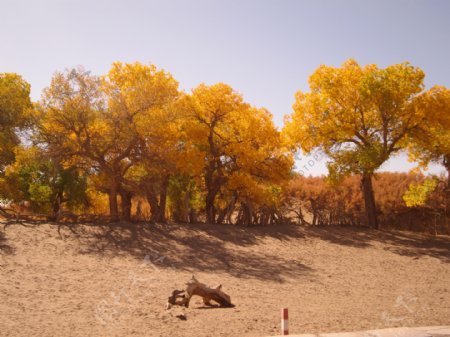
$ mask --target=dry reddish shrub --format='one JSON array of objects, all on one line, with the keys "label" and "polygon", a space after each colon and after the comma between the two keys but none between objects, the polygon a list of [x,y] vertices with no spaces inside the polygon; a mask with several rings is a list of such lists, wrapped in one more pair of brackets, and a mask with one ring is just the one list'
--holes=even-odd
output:
[{"label": "dry reddish shrub", "polygon": [[[361,190],[361,180],[359,176],[349,176],[337,184],[330,185],[325,177],[306,177],[298,175],[292,179],[284,191],[284,201],[285,209],[290,211],[291,217],[295,215],[301,224],[320,225],[365,225],[364,202]],[[422,183],[426,177],[422,174],[382,172],[375,175],[373,183],[379,218],[382,227],[421,231],[428,231],[434,233],[448,233],[449,230],[445,199],[445,189],[444,184],[440,184],[430,197],[426,204],[420,207],[410,208],[406,207],[403,196],[408,189],[411,183]]]}]

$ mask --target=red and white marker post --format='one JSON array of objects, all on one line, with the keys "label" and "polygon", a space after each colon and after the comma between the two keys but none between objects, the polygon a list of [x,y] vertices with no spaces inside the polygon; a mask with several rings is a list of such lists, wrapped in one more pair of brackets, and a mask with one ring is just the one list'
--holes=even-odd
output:
[{"label": "red and white marker post", "polygon": [[289,335],[288,322],[288,308],[282,308],[281,311],[281,335]]}]

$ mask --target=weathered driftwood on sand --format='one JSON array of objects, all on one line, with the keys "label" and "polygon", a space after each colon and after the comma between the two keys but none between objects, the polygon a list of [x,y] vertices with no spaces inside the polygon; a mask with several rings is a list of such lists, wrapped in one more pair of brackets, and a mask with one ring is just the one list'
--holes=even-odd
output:
[{"label": "weathered driftwood on sand", "polygon": [[174,290],[168,300],[167,309],[174,305],[189,307],[190,299],[195,295],[202,297],[204,305],[212,305],[210,301],[214,301],[222,307],[233,307],[233,304],[231,302],[230,296],[223,292],[220,285],[215,288],[211,288],[204,284],[200,282],[193,276],[191,280],[186,284],[187,286],[185,290]]}]

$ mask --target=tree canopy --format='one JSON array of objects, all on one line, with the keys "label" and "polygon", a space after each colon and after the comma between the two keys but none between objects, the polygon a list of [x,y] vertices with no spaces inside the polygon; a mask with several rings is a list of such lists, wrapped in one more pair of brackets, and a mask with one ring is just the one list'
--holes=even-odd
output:
[{"label": "tree canopy", "polygon": [[26,126],[29,119],[28,111],[31,107],[30,92],[30,85],[19,75],[11,73],[0,73],[0,156],[0,172],[2,172],[6,165],[14,161],[14,149],[20,142],[18,131],[22,129]]},{"label": "tree canopy", "polygon": [[294,112],[286,121],[285,131],[294,146],[300,147],[307,152],[314,150],[324,151],[330,158],[328,166],[332,179],[351,174],[361,174],[368,222],[372,227],[378,227],[372,184],[372,174],[395,153],[406,147],[406,136],[424,122],[425,109],[416,108],[415,102],[424,90],[423,80],[425,75],[422,70],[407,63],[397,64],[381,69],[374,65],[361,66],[355,61],[350,59],[340,67],[320,66],[309,78],[310,93],[297,92],[293,108]]},{"label": "tree canopy", "polygon": [[[1,198],[17,203],[28,201],[34,211],[44,212],[56,219],[64,212],[108,214],[111,221],[134,219],[165,222],[170,218],[177,221],[241,224],[270,224],[290,221],[293,212],[304,218],[306,212],[313,214],[312,224],[333,221],[359,221],[359,205],[348,206],[363,195],[366,223],[378,229],[378,213],[386,211],[385,202],[376,203],[372,179],[377,171],[393,154],[408,149],[411,157],[425,166],[432,161],[443,163],[450,172],[450,121],[449,117],[450,95],[448,88],[438,86],[424,90],[424,71],[407,63],[396,64],[383,68],[370,64],[362,67],[352,58],[339,67],[321,66],[309,77],[309,92],[296,92],[292,115],[287,116],[282,131],[275,125],[271,114],[267,109],[249,104],[240,93],[225,83],[201,84],[187,92],[180,90],[179,84],[170,73],[151,64],[114,62],[106,74],[97,76],[79,67],[55,73],[39,101],[30,103],[30,85],[17,74],[0,74],[0,174]],[[300,179],[294,168],[294,153],[299,149],[307,153],[318,151],[327,156],[329,173],[328,182],[320,178]],[[421,207],[440,190],[438,181],[399,175],[394,179],[405,179],[399,186],[411,183],[403,198],[397,194],[395,203],[403,199],[410,207]],[[356,190],[356,179],[361,181],[361,191]],[[302,187],[292,191],[293,183]],[[335,193],[343,192],[342,201]]]}]

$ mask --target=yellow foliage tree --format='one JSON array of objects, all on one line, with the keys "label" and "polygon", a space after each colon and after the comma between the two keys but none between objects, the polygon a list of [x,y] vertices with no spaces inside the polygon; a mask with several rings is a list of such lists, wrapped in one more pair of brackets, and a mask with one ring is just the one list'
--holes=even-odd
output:
[{"label": "yellow foliage tree", "polygon": [[168,179],[174,168],[174,156],[176,155],[177,131],[176,125],[178,118],[174,105],[179,95],[178,83],[169,73],[158,69],[153,65],[144,65],[140,63],[127,64],[115,62],[103,82],[103,89],[108,98],[108,108],[111,113],[126,121],[126,125],[131,128],[126,132],[133,135],[133,157],[129,163],[135,167],[124,173],[120,191],[121,195],[123,216],[127,221],[130,217],[131,197],[135,191],[144,191],[152,210],[152,220],[161,222],[165,222],[165,209]]},{"label": "yellow foliage tree", "polygon": [[58,156],[65,159],[71,164],[75,163],[105,175],[108,185],[104,190],[109,194],[110,214],[112,221],[117,221],[119,217],[117,199],[120,183],[120,179],[129,168],[131,162],[128,158],[131,154],[135,141],[129,131],[126,119],[121,119],[118,115],[110,113],[107,108],[105,96],[101,89],[101,80],[82,69],[73,69],[64,73],[56,73],[52,79],[50,86],[44,90],[43,97],[39,107],[41,114],[41,120],[39,133],[40,141],[46,144],[51,155]]},{"label": "yellow foliage tree", "polygon": [[378,224],[372,183],[372,175],[391,155],[405,147],[406,134],[422,123],[424,116],[423,110],[414,108],[413,102],[423,90],[424,71],[407,63],[393,65],[382,69],[373,64],[362,67],[355,60],[348,60],[339,68],[322,65],[309,78],[310,93],[297,92],[293,107],[294,113],[286,120],[285,133],[292,144],[306,152],[321,150],[331,158],[328,166],[330,174],[334,178],[354,173],[361,174],[366,213],[369,225],[378,228]]},{"label": "yellow foliage tree", "polygon": [[[409,154],[411,159],[419,162],[422,167],[427,167],[430,162],[442,164],[447,169],[447,182],[444,195],[447,208],[450,203],[450,90],[443,86],[434,86],[429,90],[421,94],[414,103],[415,109],[424,113],[424,121],[409,133]],[[411,196],[420,195],[412,192],[421,190],[419,187],[411,186]],[[418,203],[424,203],[430,193],[421,193],[425,198]],[[414,202],[409,201],[410,205],[415,205]]]},{"label": "yellow foliage tree", "polygon": [[[202,85],[193,90],[186,103],[189,121],[186,127],[189,136],[186,148],[195,148],[197,161],[202,163],[201,177],[206,190],[205,201],[205,207],[207,222],[211,223],[222,222],[227,214],[231,213],[239,196],[244,197],[243,190],[247,188],[247,199],[259,193],[265,193],[264,189],[258,188],[264,183],[271,182],[276,183],[286,178],[292,165],[292,159],[288,153],[281,148],[280,134],[273,124],[271,115],[267,110],[255,108],[244,102],[242,96],[234,91],[231,87],[222,83],[210,86]],[[225,206],[218,210],[216,202],[219,195],[225,197]]]},{"label": "yellow foliage tree", "polygon": [[162,126],[154,119],[177,94],[177,82],[168,74],[152,65],[114,63],[107,75],[101,78],[93,76],[81,69],[73,69],[65,73],[56,73],[52,80],[50,87],[46,89],[40,106],[41,118],[39,134],[41,141],[48,145],[50,152],[64,158],[68,161],[85,167],[101,175],[105,184],[102,188],[109,196],[110,216],[112,221],[119,220],[118,193],[122,198],[122,208],[124,219],[130,218],[131,195],[125,185],[125,178],[130,169],[142,161],[143,155],[143,148],[148,146],[148,138],[152,131]]},{"label": "yellow foliage tree", "polygon": [[411,159],[419,161],[423,166],[427,166],[431,161],[444,165],[448,173],[448,185],[450,188],[450,90],[442,86],[435,86],[418,97],[414,104],[414,108],[424,113],[424,121],[409,133],[410,139],[410,145],[409,147]]}]

